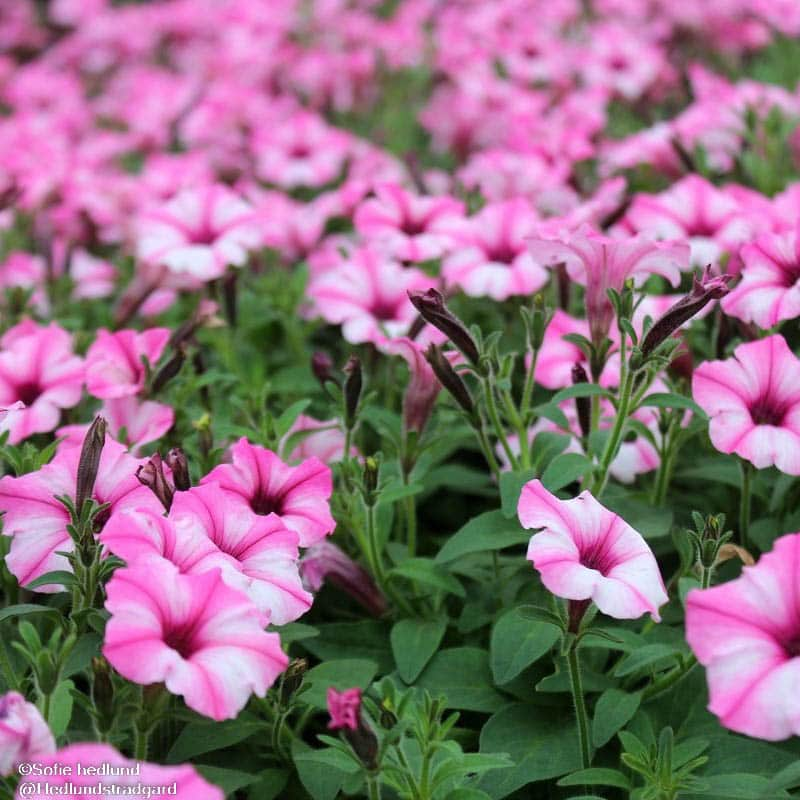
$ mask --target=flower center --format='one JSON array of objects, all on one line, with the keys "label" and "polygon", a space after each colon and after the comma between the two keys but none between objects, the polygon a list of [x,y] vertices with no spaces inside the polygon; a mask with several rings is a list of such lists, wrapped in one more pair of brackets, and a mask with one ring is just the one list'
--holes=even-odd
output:
[{"label": "flower center", "polygon": [[787,409],[784,403],[773,397],[767,394],[757,400],[750,408],[750,413],[753,423],[757,425],[767,425],[779,427],[782,423],[786,413]]},{"label": "flower center", "polygon": [[486,248],[486,254],[490,261],[511,265],[518,255],[518,251],[507,242],[502,242]]},{"label": "flower center", "polygon": [[425,221],[416,219],[410,217],[406,217],[403,221],[400,230],[405,234],[409,236],[416,236],[426,231]]},{"label": "flower center", "polygon": [[17,387],[17,398],[27,406],[32,405],[39,397],[42,393],[42,389],[38,383],[32,381],[19,384]]},{"label": "flower center", "polygon": [[204,226],[192,232],[190,239],[191,244],[200,245],[210,245],[214,243],[217,237],[214,231],[208,226]]},{"label": "flower center", "polygon": [[390,321],[395,319],[397,315],[397,309],[396,304],[386,300],[379,300],[371,307],[370,311],[375,318],[380,321]]},{"label": "flower center", "polygon": [[292,146],[288,154],[291,159],[307,159],[311,154],[311,149],[304,143],[298,142]]},{"label": "flower center", "polygon": [[254,513],[265,516],[271,513],[280,514],[282,509],[282,498],[270,496],[259,490],[252,498],[250,502],[250,506]]},{"label": "flower center", "polygon": [[793,658],[799,656],[800,656],[800,634],[783,643],[784,649],[787,655]]},{"label": "flower center", "polygon": [[188,660],[197,650],[196,642],[194,640],[194,633],[193,626],[184,624],[165,630],[163,636],[164,643],[169,647],[177,652],[183,659]]},{"label": "flower center", "polygon": [[792,263],[781,263],[779,265],[781,273],[781,285],[785,288],[792,288],[800,279],[800,264]]},{"label": "flower center", "polygon": [[617,562],[611,551],[612,541],[612,537],[608,536],[604,536],[582,550],[580,557],[580,561],[586,568],[598,570],[604,577],[615,566]]}]

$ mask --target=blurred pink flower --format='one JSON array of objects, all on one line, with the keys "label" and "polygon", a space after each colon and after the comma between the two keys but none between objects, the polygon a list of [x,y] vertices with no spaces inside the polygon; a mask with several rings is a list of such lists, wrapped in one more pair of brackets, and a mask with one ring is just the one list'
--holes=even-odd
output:
[{"label": "blurred pink flower", "polygon": [[58,426],[62,409],[76,406],[81,398],[84,379],[84,361],[73,353],[71,335],[55,323],[45,326],[26,320],[9,329],[0,340],[0,406],[7,408],[20,401],[26,407],[11,414],[4,420],[4,426],[9,432],[9,442],[14,445],[33,434],[51,431]]},{"label": "blurred pink flower", "polygon": [[755,565],[743,567],[742,575],[734,580],[705,590],[693,589],[686,597],[686,639],[701,664],[705,665],[710,697],[708,708],[725,727],[750,736],[773,741],[800,734],[797,699],[792,687],[796,685],[800,668],[800,629],[795,599],[800,578],[800,534],[793,532],[776,540],[771,551],[763,555]]},{"label": "blurred pink flower", "polygon": [[773,465],[783,472],[800,476],[800,360],[794,355],[781,335],[772,335],[760,340],[739,345],[730,359],[704,362],[693,371],[692,394],[694,399],[710,417],[709,434],[715,448],[724,453],[736,453],[760,469]]},{"label": "blurred pink flower", "polygon": [[[315,457],[325,464],[331,464],[342,460],[344,453],[345,436],[342,430],[340,421],[336,419],[321,421],[307,415],[301,414],[297,418],[281,442],[281,451],[289,464],[295,464],[309,458]],[[357,448],[352,448],[350,455],[355,457],[358,453]],[[286,448],[292,442],[296,442],[290,451],[286,453]],[[305,434],[295,439],[294,434]]]},{"label": "blurred pink flower", "polygon": [[122,676],[138,684],[164,683],[172,694],[181,695],[190,708],[217,721],[235,718],[253,694],[261,698],[288,664],[277,634],[263,631],[267,621],[245,594],[225,585],[219,568],[201,574],[183,575],[175,565],[162,558],[152,557],[133,566],[117,570],[107,585],[106,609],[112,614],[106,625],[103,655]]},{"label": "blurred pink flower", "polygon": [[18,693],[13,691],[0,696],[0,776],[8,776],[14,773],[19,764],[32,761],[37,761],[56,751],[56,747],[54,738],[47,724],[36,707]]},{"label": "blurred pink flower", "polygon": [[264,516],[275,513],[287,528],[298,533],[300,547],[308,547],[333,532],[335,522],[331,514],[329,501],[332,491],[332,471],[317,458],[312,457],[293,467],[286,464],[273,452],[252,444],[242,437],[231,449],[232,463],[218,465],[201,480],[202,484],[217,482],[227,498],[226,502],[248,509],[255,515]]},{"label": "blurred pink flower", "polygon": [[153,368],[161,356],[172,332],[166,328],[151,328],[140,333],[134,330],[123,330],[112,333],[104,329],[99,330],[96,338],[86,354],[86,380],[88,392],[96,397],[110,399],[130,396],[138,393],[144,388],[145,374],[144,357]]},{"label": "blurred pink flower", "polygon": [[668,599],[655,557],[644,539],[620,517],[604,507],[587,490],[572,500],[562,501],[546,490],[538,479],[523,486],[518,508],[519,519],[524,528],[544,529],[531,537],[527,556],[539,572],[543,583],[553,594],[572,600],[592,600],[602,612],[616,618],[634,619],[649,611],[654,620],[660,621],[658,610]]},{"label": "blurred pink flower", "polygon": [[327,705],[330,716],[328,728],[334,730],[344,728],[354,731],[358,730],[361,710],[361,689],[356,687],[339,692],[333,687],[329,687],[327,691]]}]

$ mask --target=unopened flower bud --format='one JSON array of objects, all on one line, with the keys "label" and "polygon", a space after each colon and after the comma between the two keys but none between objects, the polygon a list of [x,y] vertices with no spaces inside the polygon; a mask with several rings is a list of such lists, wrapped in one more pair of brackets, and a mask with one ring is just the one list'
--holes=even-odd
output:
[{"label": "unopened flower bud", "polygon": [[467,358],[475,366],[479,365],[480,355],[476,343],[463,322],[459,319],[446,307],[442,293],[432,288],[424,292],[420,291],[409,292],[409,298],[424,320],[447,336],[452,342]]},{"label": "unopened flower bud", "polygon": [[282,703],[286,704],[300,687],[303,681],[305,674],[308,670],[308,661],[304,658],[299,658],[291,661],[284,673],[280,689]]},{"label": "unopened flower bud", "polygon": [[311,371],[325,390],[327,382],[332,382],[338,385],[339,381],[333,374],[333,361],[327,353],[320,351],[315,351],[311,358]]},{"label": "unopened flower bud", "polygon": [[360,359],[356,356],[352,355],[348,360],[343,370],[346,376],[344,387],[345,415],[345,425],[348,429],[352,429],[355,424],[361,395],[363,386],[363,379],[361,363]]},{"label": "unopened flower bud", "polygon": [[[587,438],[591,431],[591,401],[589,397],[576,397],[575,400],[577,415],[582,437]],[[571,371],[572,381],[574,385],[588,383],[588,377],[586,372],[582,365],[576,362],[573,366]]]},{"label": "unopened flower bud", "polygon": [[451,363],[444,355],[440,348],[434,344],[430,344],[425,354],[426,359],[430,365],[434,373],[442,385],[468,415],[473,415],[475,410],[473,400],[467,387],[463,380],[454,369]]},{"label": "unopened flower bud", "polygon": [[530,316],[530,329],[529,333],[531,346],[534,351],[538,351],[542,346],[546,329],[550,322],[553,316],[552,312],[546,309],[543,296],[538,293],[534,298],[534,306]]},{"label": "unopened flower bud", "polygon": [[111,676],[111,669],[104,657],[94,657],[91,664],[93,677],[91,693],[94,709],[96,713],[96,722],[101,732],[106,732],[111,729],[115,715],[114,688]]},{"label": "unopened flower bud", "polygon": [[77,474],[75,507],[76,512],[80,515],[84,502],[92,496],[97,475],[101,456],[104,445],[107,425],[106,421],[102,416],[97,416],[89,427],[84,439],[79,459]]},{"label": "unopened flower bud", "polygon": [[186,491],[191,488],[191,481],[189,473],[188,462],[184,451],[180,448],[173,448],[167,453],[166,462],[172,473],[174,487],[176,491]]},{"label": "unopened flower bud", "polygon": [[178,374],[186,359],[186,346],[182,344],[175,349],[175,351],[168,361],[160,368],[153,379],[150,389],[150,394],[156,394],[161,391],[168,382]]},{"label": "unopened flower bud", "polygon": [[159,453],[155,453],[146,464],[141,465],[136,472],[136,476],[141,484],[150,488],[164,507],[166,511],[170,510],[174,494],[174,490],[167,480],[163,470],[163,464]]},{"label": "unopened flower bud", "polygon": [[366,768],[370,770],[377,769],[378,742],[374,733],[362,718],[361,709],[361,689],[353,688],[340,692],[330,686],[327,693],[327,705],[331,717],[328,727],[334,730],[342,730],[345,738]]},{"label": "unopened flower bud", "polygon": [[374,457],[370,456],[364,460],[363,476],[365,495],[368,504],[373,504],[374,500],[374,496],[377,489],[378,482],[379,466],[377,461]]},{"label": "unopened flower bud", "polygon": [[660,345],[685,323],[694,316],[710,302],[721,298],[729,292],[728,282],[732,279],[732,275],[711,276],[710,267],[707,267],[701,279],[694,277],[692,290],[669,309],[652,326],[644,338],[640,348],[643,357],[646,358]]}]

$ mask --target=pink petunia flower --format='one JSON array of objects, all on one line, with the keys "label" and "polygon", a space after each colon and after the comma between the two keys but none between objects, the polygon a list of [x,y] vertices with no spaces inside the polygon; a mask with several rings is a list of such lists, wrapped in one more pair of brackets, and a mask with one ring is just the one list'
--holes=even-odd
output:
[{"label": "pink petunia flower", "polygon": [[123,330],[112,333],[104,329],[99,330],[96,338],[86,354],[86,380],[88,392],[98,398],[119,398],[137,394],[142,390],[146,376],[143,358],[146,358],[150,365],[154,366],[162,354],[171,334],[168,328],[151,328],[140,333],[134,330]]},{"label": "pink petunia flower", "polygon": [[37,708],[18,693],[13,691],[0,696],[0,776],[10,776],[19,764],[30,761],[36,761],[54,752],[56,748],[54,737]]},{"label": "pink petunia flower", "polygon": [[243,508],[226,502],[227,498],[215,483],[175,493],[168,518],[146,509],[129,510],[112,515],[99,538],[108,549],[131,565],[152,554],[162,556],[176,565],[184,574],[200,574],[218,567],[226,584],[247,594],[259,610],[268,616],[270,622],[281,625],[299,618],[311,607],[312,597],[303,588],[298,569],[297,535],[287,529],[276,515],[256,516]]},{"label": "pink petunia flower", "polygon": [[448,282],[462,288],[466,294],[476,297],[487,296],[500,301],[514,295],[529,295],[541,288],[548,280],[548,271],[531,257],[527,240],[537,233],[538,215],[526,200],[518,199],[489,204],[474,216],[453,227],[452,234],[455,240],[451,254],[442,263],[442,274]]},{"label": "pink petunia flower", "polygon": [[333,531],[335,522],[331,514],[329,501],[332,491],[332,470],[316,458],[311,458],[294,467],[286,465],[273,451],[252,444],[242,437],[231,449],[232,463],[219,465],[201,480],[201,484],[216,482],[227,496],[227,502],[249,509],[254,515],[276,514],[287,528],[297,533],[300,547],[307,547],[322,539]]},{"label": "pink petunia flower", "polygon": [[518,516],[523,527],[543,529],[531,537],[527,557],[539,572],[543,583],[553,594],[572,600],[592,600],[602,612],[619,619],[634,619],[649,611],[654,620],[660,620],[658,610],[668,599],[655,557],[642,536],[617,515],[605,508],[587,490],[572,500],[562,501],[546,490],[539,480],[532,480],[523,487],[518,507]]},{"label": "pink petunia flower", "polygon": [[771,551],[763,555],[755,565],[743,567],[741,577],[706,590],[694,589],[686,597],[686,639],[701,664],[705,665],[710,697],[708,708],[729,729],[766,740],[776,741],[800,734],[800,721],[794,689],[800,668],[800,629],[795,598],[800,577],[800,534],[794,533],[777,538]]},{"label": "pink petunia flower", "polygon": [[[37,758],[36,763],[48,771],[46,781],[23,780],[24,785],[34,791],[17,791],[16,800],[45,800],[55,794],[72,799],[79,797],[90,796],[99,800],[110,800],[121,796],[127,788],[131,797],[141,793],[143,787],[164,787],[163,794],[169,788],[169,796],[182,800],[224,800],[224,792],[220,788],[209,783],[190,764],[165,766],[127,759],[110,745],[94,743],[77,743],[64,748],[53,754]],[[109,769],[113,770],[113,777],[109,777]]]},{"label": "pink petunia flower", "polygon": [[[6,476],[0,479],[0,510],[4,511],[2,534],[13,537],[6,564],[22,586],[49,572],[57,570],[71,571],[71,564],[60,552],[71,552],[74,544],[67,530],[70,518],[66,508],[56,498],[64,495],[74,500],[81,447],[61,445],[53,460],[39,470],[18,477]],[[115,511],[127,508],[149,508],[158,513],[161,507],[154,495],[136,479],[136,469],[146,461],[133,458],[120,443],[107,438],[102,451],[93,497],[98,503],[110,503],[110,508],[96,520],[99,528]],[[38,586],[37,592],[59,592],[58,585]]]},{"label": "pink petunia flower", "polygon": [[229,265],[242,266],[246,261],[249,253],[262,245],[262,232],[252,207],[223,184],[214,184],[197,189],[186,189],[163,206],[144,213],[138,223],[136,241],[138,258],[151,265],[165,267],[172,273],[202,281],[211,280],[221,276]]},{"label": "pink petunia flower", "polygon": [[463,216],[464,204],[452,197],[427,197],[414,195],[396,183],[384,183],[375,188],[376,197],[364,201],[356,210],[354,218],[355,229],[369,242],[373,243],[391,257],[404,261],[421,262],[440,257],[452,247],[452,238],[447,232],[448,227]]},{"label": "pink petunia flower", "polygon": [[[345,438],[340,422],[336,419],[321,421],[307,415],[300,414],[281,442],[280,450],[288,463],[295,464],[309,458],[315,457],[327,465],[342,460],[344,454]],[[352,447],[350,456],[358,456],[357,449]],[[295,444],[287,454],[286,450],[291,444]],[[295,438],[294,434],[301,434]]]},{"label": "pink petunia flower", "polygon": [[632,278],[640,283],[652,275],[660,275],[676,286],[680,281],[681,270],[688,269],[689,245],[681,242],[656,242],[640,237],[612,239],[583,228],[573,235],[561,240],[536,239],[529,242],[531,254],[538,263],[551,266],[564,262],[570,277],[586,287],[585,301],[592,341],[599,342],[607,336],[613,319],[613,308],[607,295],[607,289],[621,290],[626,280]]},{"label": "pink petunia flower", "polygon": [[359,721],[361,710],[361,689],[357,687],[338,692],[334,687],[329,687],[327,691],[327,705],[330,716],[328,728],[333,730],[345,728],[355,731],[359,729]]},{"label": "pink petunia flower", "polygon": [[800,316],[800,236],[795,232],[763,235],[754,242],[745,245],[739,250],[743,266],[740,283],[722,300],[722,308],[728,314],[748,322],[752,322],[763,328],[770,328],[783,321]]},{"label": "pink petunia flower", "polygon": [[171,693],[183,696],[188,707],[217,721],[236,717],[252,694],[262,698],[288,663],[277,634],[263,631],[267,621],[246,595],[226,585],[218,568],[201,574],[181,574],[177,567],[165,559],[153,557],[117,571],[107,585],[106,609],[112,614],[106,626],[103,654],[112,666],[128,680],[145,685],[163,682]]},{"label": "pink petunia flower", "polygon": [[692,384],[693,398],[710,417],[709,434],[715,448],[724,453],[734,453],[751,462],[759,469],[773,465],[783,472],[793,475],[800,475],[800,362],[791,351],[782,335],[773,335],[760,340],[739,345],[734,351],[734,357],[726,360],[705,362],[694,370]]},{"label": "pink petunia flower", "polygon": [[406,268],[368,248],[360,248],[336,268],[324,271],[312,280],[307,291],[311,304],[311,311],[333,324],[341,324],[344,338],[350,343],[378,342],[386,338],[405,334],[416,317],[416,313],[407,296],[407,292],[428,289],[436,282],[417,269]]},{"label": "pink petunia flower", "polygon": [[69,333],[54,323],[43,327],[27,319],[7,331],[0,342],[0,406],[9,407],[19,401],[26,406],[8,417],[9,443],[15,444],[35,433],[47,432],[57,428],[62,410],[77,405],[81,397],[84,378],[84,361],[72,351],[72,338]]}]

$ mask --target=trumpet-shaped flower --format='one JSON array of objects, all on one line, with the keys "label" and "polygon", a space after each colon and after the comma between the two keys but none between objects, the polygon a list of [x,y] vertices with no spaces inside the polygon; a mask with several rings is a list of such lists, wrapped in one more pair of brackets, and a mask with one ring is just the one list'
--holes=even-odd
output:
[{"label": "trumpet-shaped flower", "polygon": [[658,610],[668,599],[655,557],[642,536],[617,515],[605,508],[587,490],[572,500],[562,501],[546,490],[539,480],[533,480],[523,487],[518,507],[518,515],[523,527],[542,529],[530,539],[527,557],[539,572],[543,583],[553,594],[572,600],[592,600],[601,611],[615,618],[632,619],[649,612],[656,621],[660,619]]},{"label": "trumpet-shaped flower", "polygon": [[800,571],[800,534],[794,533],[777,539],[772,550],[762,556],[754,566],[745,566],[739,578],[709,589],[690,591],[686,600],[686,634],[688,642],[701,664],[705,665],[710,697],[709,708],[726,728],[752,736],[773,741],[800,734],[800,717],[794,688],[800,679],[800,624],[796,600]]},{"label": "trumpet-shaped flower", "polygon": [[783,472],[793,475],[800,475],[800,360],[793,355],[782,335],[773,335],[760,340],[739,345],[734,351],[734,357],[726,360],[705,362],[693,371],[692,392],[694,399],[710,417],[709,434],[713,445],[722,453],[734,453],[751,462],[759,469],[773,465]]},{"label": "trumpet-shaped flower", "polygon": [[253,693],[261,698],[288,664],[277,634],[264,631],[266,620],[246,595],[226,585],[218,568],[201,574],[181,574],[177,567],[165,559],[154,557],[117,571],[107,585],[106,609],[112,614],[106,626],[103,654],[112,666],[130,681],[145,685],[163,682],[171,693],[183,696],[189,708],[218,721],[236,717]]},{"label": "trumpet-shaped flower", "polygon": [[287,466],[274,452],[252,444],[242,437],[231,449],[233,463],[218,465],[200,483],[218,483],[229,502],[250,510],[253,514],[264,516],[275,513],[287,528],[297,533],[300,547],[307,547],[322,539],[333,531],[335,523],[330,511],[329,499],[332,492],[332,471],[317,458],[309,458],[297,466]]},{"label": "trumpet-shaped flower", "polygon": [[20,763],[37,760],[52,753],[56,749],[53,735],[37,708],[18,693],[12,691],[0,697],[0,776],[9,776]]},{"label": "trumpet-shaped flower", "polygon": [[123,330],[112,333],[102,328],[86,354],[86,380],[88,392],[96,397],[105,399],[118,398],[134,395],[142,390],[146,376],[143,358],[147,359],[153,367],[162,354],[171,334],[168,328],[153,328],[140,333],[134,330]]}]

